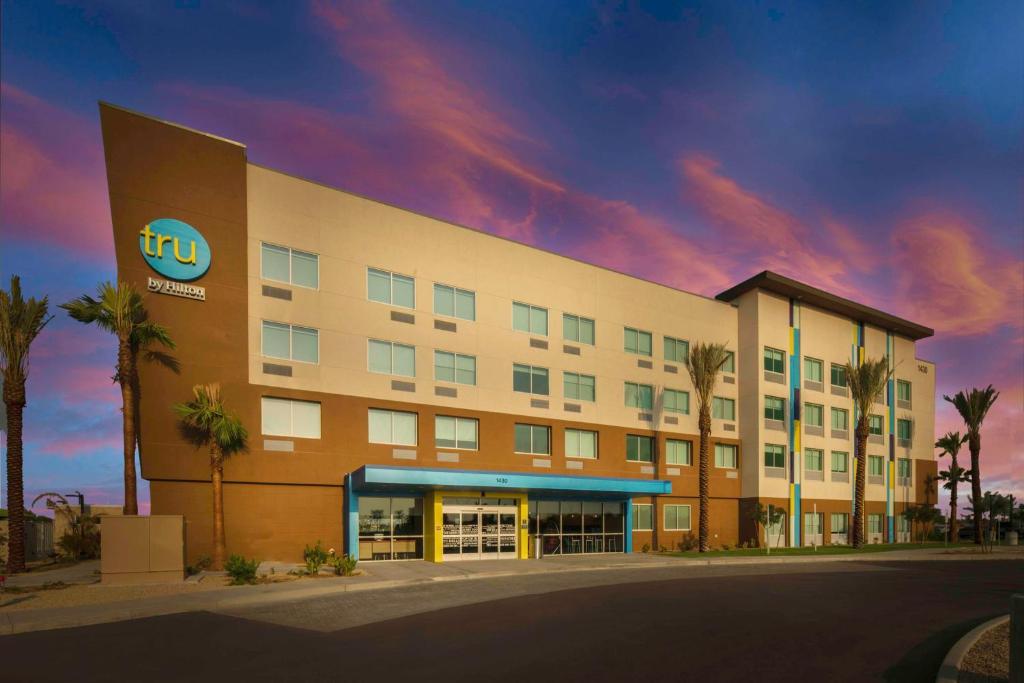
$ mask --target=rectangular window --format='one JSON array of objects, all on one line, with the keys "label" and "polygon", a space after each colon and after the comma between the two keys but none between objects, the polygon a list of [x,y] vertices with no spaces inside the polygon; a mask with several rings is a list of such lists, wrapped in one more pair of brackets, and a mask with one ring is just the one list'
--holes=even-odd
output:
[{"label": "rectangular window", "polygon": [[715,419],[729,420],[730,421],[735,420],[735,403],[734,399],[719,397],[713,397],[712,412],[712,417]]},{"label": "rectangular window", "polygon": [[884,423],[883,416],[879,415],[869,415],[869,434],[873,435],[882,436]]},{"label": "rectangular window", "polygon": [[910,420],[906,419],[897,419],[897,435],[900,440],[910,440],[912,437],[912,425]]},{"label": "rectangular window", "polygon": [[673,439],[666,440],[666,463],[670,465],[675,465],[688,466],[692,465],[692,442]]},{"label": "rectangular window", "polygon": [[664,357],[666,361],[672,362],[687,363],[689,346],[688,341],[667,336],[664,336]]},{"label": "rectangular window", "polygon": [[691,505],[668,504],[664,506],[664,528],[666,531],[679,530],[687,531],[691,529]]},{"label": "rectangular window", "polygon": [[780,468],[785,468],[785,447],[781,445],[769,444],[765,444],[765,467]]},{"label": "rectangular window", "polygon": [[626,460],[636,462],[653,462],[653,438],[648,436],[633,435],[629,434],[626,437]]},{"label": "rectangular window", "polygon": [[565,429],[565,453],[566,457],[582,458],[587,459],[596,459],[598,454],[597,447],[598,435],[596,431],[581,430],[575,429]]},{"label": "rectangular window", "polygon": [[765,347],[764,352],[764,370],[770,372],[780,374],[784,374],[784,366],[785,354],[783,351],[775,349],[769,347]]},{"label": "rectangular window", "polygon": [[318,255],[262,242],[261,255],[261,275],[263,279],[272,280],[315,289],[318,287]]},{"label": "rectangular window", "polygon": [[907,458],[899,458],[897,461],[897,467],[898,477],[906,479],[910,478],[912,474],[911,460]]},{"label": "rectangular window", "polygon": [[730,373],[730,374],[735,372],[735,357],[733,352],[727,351],[726,359],[722,366],[721,370],[726,373]]},{"label": "rectangular window", "polygon": [[563,376],[563,384],[564,398],[569,399],[593,402],[596,400],[596,381],[594,376],[568,372],[565,372]]},{"label": "rectangular window", "polygon": [[321,439],[321,403],[268,397],[261,397],[261,431],[263,435],[316,439]]},{"label": "rectangular window", "polygon": [[648,531],[652,530],[653,516],[653,506],[650,504],[632,504],[632,530]]},{"label": "rectangular window", "polygon": [[625,382],[625,406],[649,410],[653,409],[653,389],[652,385],[641,384]]},{"label": "rectangular window", "polygon": [[476,360],[475,356],[435,350],[434,356],[435,360],[435,381],[452,382],[467,385],[476,385]]},{"label": "rectangular window", "polygon": [[785,400],[781,398],[769,396],[765,396],[765,401],[764,418],[770,420],[785,421]]},{"label": "rectangular window", "polygon": [[368,343],[368,367],[370,372],[410,377],[415,377],[415,347],[393,342],[370,339]]},{"label": "rectangular window", "polygon": [[513,330],[520,331],[538,335],[547,336],[548,332],[548,311],[544,308],[518,302],[513,302]]},{"label": "rectangular window", "polygon": [[478,450],[478,420],[471,418],[436,415],[435,420],[435,445],[439,448],[452,448],[472,450]]},{"label": "rectangular window", "polygon": [[516,424],[516,453],[531,453],[534,455],[551,455],[551,427],[547,427],[543,425],[532,425]]},{"label": "rectangular window", "polygon": [[884,472],[884,461],[883,456],[869,455],[868,458],[868,474],[872,476],[882,476]]},{"label": "rectangular window", "polygon": [[689,414],[689,396],[688,392],[678,390],[664,389],[664,410],[668,412],[674,412],[678,413]]},{"label": "rectangular window", "polygon": [[566,340],[590,345],[594,345],[595,341],[595,325],[594,320],[587,318],[566,313],[563,313],[563,338]]},{"label": "rectangular window", "polygon": [[823,380],[823,364],[821,360],[810,358],[805,358],[804,367],[806,380],[821,383]]},{"label": "rectangular window", "polygon": [[415,308],[415,290],[414,279],[411,277],[373,268],[368,268],[368,281],[367,288],[369,300],[401,307],[410,308]]},{"label": "rectangular window", "polygon": [[831,472],[844,473],[848,472],[848,452],[832,451],[831,456]]},{"label": "rectangular window", "polygon": [[438,315],[457,318],[471,321],[475,321],[475,292],[435,283],[434,288],[434,313]]},{"label": "rectangular window", "polygon": [[873,534],[881,534],[883,527],[883,514],[871,513],[868,516],[868,533]]},{"label": "rectangular window", "polygon": [[369,443],[409,446],[417,446],[417,414],[413,413],[376,409],[368,409]]},{"label": "rectangular window", "polygon": [[807,403],[804,406],[804,411],[803,418],[805,426],[823,427],[823,405]]},{"label": "rectangular window", "polygon": [[848,430],[848,410],[833,407],[831,410],[831,429],[844,431]]},{"label": "rectangular window", "polygon": [[896,384],[897,392],[897,400],[904,401],[911,402],[911,382],[903,380],[897,380]]},{"label": "rectangular window", "polygon": [[544,368],[519,364],[514,364],[513,369],[513,389],[517,392],[528,393],[540,395],[549,395],[549,379],[548,370]]},{"label": "rectangular window", "polygon": [[309,328],[268,321],[262,321],[262,355],[269,357],[312,363],[318,363],[318,330]]},{"label": "rectangular window", "polygon": [[845,366],[833,363],[831,366],[831,386],[847,388],[847,378]]},{"label": "rectangular window", "polygon": [[624,350],[629,353],[647,356],[652,356],[652,335],[650,332],[642,331],[634,328],[624,327]]},{"label": "rectangular window", "polygon": [[715,444],[715,467],[733,469],[737,468],[738,456],[737,446],[728,444]]},{"label": "rectangular window", "polygon": [[830,525],[831,533],[836,534],[844,534],[848,533],[848,513],[830,513]]},{"label": "rectangular window", "polygon": [[823,451],[819,449],[813,449],[809,448],[805,450],[805,465],[807,471],[819,472],[823,472]]}]

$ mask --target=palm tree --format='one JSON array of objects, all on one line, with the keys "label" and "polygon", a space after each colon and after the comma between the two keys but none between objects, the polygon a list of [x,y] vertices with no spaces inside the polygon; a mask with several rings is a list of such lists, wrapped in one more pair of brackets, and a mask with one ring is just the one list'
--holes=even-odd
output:
[{"label": "palm tree", "polygon": [[118,342],[117,364],[114,377],[120,386],[122,397],[124,477],[124,498],[123,515],[138,515],[136,484],[135,454],[137,441],[137,368],[139,352],[155,342],[173,350],[174,343],[165,327],[148,320],[142,295],[130,282],[119,282],[116,286],[109,282],[99,284],[96,298],[86,295],[61,305],[74,319],[87,324],[93,324],[117,336]]},{"label": "palm tree", "polygon": [[956,543],[958,536],[957,502],[958,496],[958,483],[965,481],[964,474],[969,472],[958,465],[958,455],[962,444],[966,442],[967,436],[963,436],[958,432],[949,432],[935,442],[935,448],[941,449],[940,457],[948,454],[951,459],[949,469],[939,473],[939,479],[946,482],[943,487],[950,491],[950,514],[949,539],[951,543]]},{"label": "palm tree", "polygon": [[23,480],[23,412],[26,405],[26,384],[29,367],[30,345],[53,316],[47,316],[48,298],[44,296],[40,301],[34,298],[24,299],[19,276],[12,276],[10,291],[0,290],[0,372],[3,378],[2,394],[6,410],[8,494],[8,546],[7,571],[12,574],[25,571],[25,518]]},{"label": "palm tree", "polygon": [[229,412],[224,404],[218,384],[193,386],[193,400],[183,404],[177,404],[172,407],[179,417],[183,434],[197,447],[208,447],[210,455],[211,478],[213,493],[213,549],[212,567],[218,570],[223,568],[226,551],[223,510],[223,466],[226,458],[246,449],[247,430],[238,417]]},{"label": "palm tree", "polygon": [[943,399],[954,405],[964,421],[967,428],[967,441],[971,457],[972,503],[975,507],[973,523],[975,544],[981,544],[982,522],[977,506],[981,504],[982,499],[980,467],[981,435],[981,426],[989,410],[1000,394],[990,385],[984,390],[974,388],[968,393],[962,390],[952,397],[944,395]]},{"label": "palm tree", "polygon": [[699,552],[707,552],[709,548],[709,480],[710,472],[709,453],[711,429],[711,406],[718,373],[729,357],[725,344],[698,342],[691,347],[686,362],[688,372],[698,400],[698,422],[700,434],[699,463]]},{"label": "palm tree", "polygon": [[856,366],[846,363],[848,383],[855,406],[858,412],[858,419],[855,431],[855,446],[856,480],[855,485],[853,545],[856,549],[864,544],[865,496],[865,474],[867,458],[866,452],[869,433],[869,416],[872,405],[880,399],[892,374],[888,366],[888,359],[883,357],[878,359],[866,359]]}]

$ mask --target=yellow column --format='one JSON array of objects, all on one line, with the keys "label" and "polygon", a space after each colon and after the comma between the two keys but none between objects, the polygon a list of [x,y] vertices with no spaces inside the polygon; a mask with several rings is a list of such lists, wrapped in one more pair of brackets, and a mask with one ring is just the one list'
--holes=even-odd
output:
[{"label": "yellow column", "polygon": [[528,495],[522,494],[519,498],[519,559],[528,559],[529,555],[529,530],[524,523],[529,519],[528,514]]}]

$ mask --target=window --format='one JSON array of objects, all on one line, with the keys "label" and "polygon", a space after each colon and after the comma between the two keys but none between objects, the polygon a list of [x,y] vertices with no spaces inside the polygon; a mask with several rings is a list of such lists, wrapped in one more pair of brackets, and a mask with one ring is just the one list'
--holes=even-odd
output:
[{"label": "window", "polygon": [[652,333],[626,327],[624,330],[624,350],[629,353],[647,356],[652,356]]},{"label": "window", "polygon": [[376,409],[369,409],[368,413],[369,433],[369,442],[373,443],[394,445],[417,446],[417,414],[413,413]]},{"label": "window", "polygon": [[821,360],[810,358],[805,358],[804,364],[805,378],[806,380],[821,383],[823,380],[823,364]]},{"label": "window", "polygon": [[738,455],[738,451],[737,446],[728,444],[715,444],[715,467],[735,469],[737,467]]},{"label": "window", "polygon": [[261,250],[261,274],[262,278],[315,289],[318,287],[318,255],[275,245],[263,243]]},{"label": "window", "polygon": [[415,347],[393,342],[370,339],[368,343],[368,366],[370,372],[410,377],[415,377]]},{"label": "window", "polygon": [[318,330],[309,328],[267,321],[262,321],[262,355],[269,357],[303,362],[318,363]]},{"label": "window", "polygon": [[775,349],[769,347],[765,347],[764,352],[764,370],[770,372],[780,374],[784,374],[784,364],[785,354],[783,351]]},{"label": "window", "polygon": [[729,420],[735,420],[735,403],[734,399],[719,397],[713,397],[712,410],[712,417],[716,419]]},{"label": "window", "polygon": [[692,443],[689,441],[670,439],[666,441],[666,463],[670,465],[677,465],[688,466],[692,465]]},{"label": "window", "polygon": [[884,470],[884,461],[883,456],[869,455],[868,458],[868,474],[872,476],[883,476]]},{"label": "window", "polygon": [[896,384],[897,392],[897,399],[901,401],[911,402],[911,382],[903,380],[897,380]]},{"label": "window", "polygon": [[899,440],[910,440],[912,437],[912,430],[911,421],[907,419],[897,419],[897,435]]},{"label": "window", "polygon": [[565,429],[565,453],[566,457],[593,459],[597,459],[597,445],[598,435],[596,431],[592,431],[573,429]]},{"label": "window", "polygon": [[691,529],[691,505],[669,504],[664,506],[664,528],[666,531],[677,530],[682,530],[687,531]]},{"label": "window", "polygon": [[897,470],[899,478],[908,479],[912,476],[911,460],[907,458],[899,458],[897,461]]},{"label": "window", "polygon": [[805,426],[819,427],[823,427],[823,405],[806,403],[804,406],[804,412],[803,417]]},{"label": "window", "polygon": [[550,455],[550,428],[542,425],[515,424],[515,452],[527,454]]},{"label": "window", "polygon": [[653,524],[653,506],[650,504],[632,504],[632,530],[652,530]]},{"label": "window", "polygon": [[595,341],[595,322],[591,319],[566,313],[563,313],[563,338],[566,340],[590,345],[594,345]]},{"label": "window", "polygon": [[883,515],[876,513],[869,513],[867,521],[868,523],[868,533],[873,534],[881,534],[883,527]]},{"label": "window", "polygon": [[831,385],[838,387],[847,387],[847,379],[845,366],[833,363],[831,366]]},{"label": "window", "polygon": [[475,292],[435,283],[434,288],[434,313],[438,315],[458,318],[471,321],[475,321]]},{"label": "window", "polygon": [[848,410],[833,407],[831,410],[831,425],[833,430],[837,430],[844,431],[848,430]]},{"label": "window", "polygon": [[422,497],[377,497],[360,495],[358,502],[358,531],[360,559],[364,561],[423,559],[424,502]]},{"label": "window", "polygon": [[726,373],[730,373],[730,374],[735,372],[735,360],[734,353],[728,350],[727,354],[726,359],[722,366],[721,370]]},{"label": "window", "polygon": [[832,451],[831,456],[831,472],[844,473],[848,472],[848,452]]},{"label": "window", "polygon": [[474,450],[478,449],[478,419],[436,415],[435,420],[435,445],[439,448],[452,448]]},{"label": "window", "polygon": [[785,468],[785,447],[781,445],[769,444],[765,444],[765,467],[780,468]]},{"label": "window", "polygon": [[831,533],[838,534],[844,534],[848,533],[848,513],[830,513],[830,521]]},{"label": "window", "polygon": [[476,360],[475,356],[466,355],[442,351],[435,351],[434,355],[435,363],[435,380],[439,381],[470,385],[476,385]]},{"label": "window", "polygon": [[547,309],[518,302],[513,302],[513,330],[520,331],[538,335],[547,336],[548,332],[548,313]]},{"label": "window", "polygon": [[766,396],[765,401],[764,418],[770,420],[785,421],[785,403],[784,399],[770,396]]},{"label": "window", "polygon": [[663,403],[665,411],[689,414],[689,396],[688,392],[678,390],[664,389],[664,399]]},{"label": "window", "polygon": [[666,361],[683,363],[687,362],[689,346],[688,341],[666,336],[664,338],[664,357]]},{"label": "window", "polygon": [[592,402],[596,400],[596,381],[594,376],[575,373],[564,372],[564,398],[569,399],[580,400]]},{"label": "window", "polygon": [[882,436],[883,434],[883,416],[879,415],[869,415],[869,434],[873,435]]},{"label": "window", "polygon": [[626,437],[626,460],[636,462],[653,462],[653,438],[648,436],[641,436],[628,434]]},{"label": "window", "polygon": [[261,397],[261,431],[263,435],[316,439],[321,438],[321,404],[317,402],[304,401],[267,397]]},{"label": "window", "polygon": [[823,451],[819,449],[815,449],[807,448],[804,453],[805,461],[805,467],[807,471],[819,472],[823,472]]},{"label": "window", "polygon": [[368,268],[368,296],[369,300],[401,307],[410,308],[415,308],[415,289],[413,277],[398,274],[372,268]]},{"label": "window", "polygon": [[518,364],[514,364],[513,369],[513,391],[541,395],[549,395],[549,387],[548,370],[544,368]]},{"label": "window", "polygon": [[653,387],[649,385],[625,382],[625,406],[649,410],[653,409]]}]

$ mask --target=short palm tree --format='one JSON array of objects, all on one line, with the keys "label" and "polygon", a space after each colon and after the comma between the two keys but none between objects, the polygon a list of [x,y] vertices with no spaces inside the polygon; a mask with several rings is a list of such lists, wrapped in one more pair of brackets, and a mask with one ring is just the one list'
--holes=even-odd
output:
[{"label": "short palm tree", "polygon": [[865,540],[864,528],[865,514],[865,474],[867,458],[866,453],[869,430],[869,417],[872,405],[881,399],[892,373],[888,366],[888,359],[883,357],[878,359],[866,359],[856,366],[846,363],[848,383],[855,406],[858,412],[858,418],[855,430],[855,452],[856,474],[855,486],[853,544],[855,548],[861,547]]},{"label": "short palm tree", "polygon": [[240,419],[228,411],[224,404],[218,384],[193,386],[193,399],[186,403],[173,405],[173,409],[178,414],[183,433],[195,446],[209,448],[212,487],[213,491],[213,547],[212,568],[219,570],[223,568],[226,550],[223,509],[223,468],[225,459],[246,449],[247,431]]},{"label": "short palm tree", "polygon": [[709,454],[711,430],[711,408],[714,390],[719,372],[728,359],[729,353],[724,344],[698,342],[690,348],[686,363],[688,371],[698,402],[698,423],[700,434],[699,459],[699,552],[709,551],[709,481],[710,471]]},{"label": "short palm tree", "polygon": [[93,324],[115,335],[118,340],[117,364],[114,378],[120,386],[122,397],[124,477],[124,499],[123,514],[128,515],[138,514],[135,456],[137,440],[137,372],[139,352],[154,343],[173,349],[174,343],[165,327],[149,321],[141,293],[131,283],[119,282],[116,286],[109,282],[99,284],[97,298],[86,295],[61,305],[73,319],[86,324]]},{"label": "short palm tree", "polygon": [[48,297],[24,299],[19,276],[12,276],[10,291],[0,290],[0,370],[3,380],[3,400],[6,408],[8,495],[8,552],[7,563],[8,573],[25,571],[25,554],[23,470],[23,412],[26,405],[26,384],[29,368],[29,355],[31,344],[52,317],[47,315]]},{"label": "short palm tree", "polygon": [[999,396],[999,392],[990,384],[985,390],[974,388],[969,392],[961,391],[952,397],[948,396],[942,398],[954,405],[964,421],[967,429],[967,441],[971,457],[972,504],[975,508],[973,518],[975,544],[982,544],[982,520],[977,507],[982,500],[980,466],[981,436],[981,427],[989,410]]},{"label": "short palm tree", "polygon": [[958,465],[958,455],[962,445],[967,439],[967,435],[961,436],[960,432],[949,432],[936,441],[935,448],[941,449],[940,457],[945,454],[951,457],[949,469],[939,473],[939,478],[946,483],[942,486],[950,491],[950,512],[949,539],[951,543],[957,542],[958,536],[957,502],[958,496],[958,483],[966,481],[964,477],[968,471]]}]

